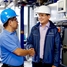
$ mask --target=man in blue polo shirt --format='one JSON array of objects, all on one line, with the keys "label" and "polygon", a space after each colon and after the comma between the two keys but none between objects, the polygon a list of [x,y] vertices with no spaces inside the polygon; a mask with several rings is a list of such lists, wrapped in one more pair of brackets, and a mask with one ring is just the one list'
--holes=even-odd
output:
[{"label": "man in blue polo shirt", "polygon": [[1,34],[0,35],[0,43],[1,51],[1,55],[2,63],[3,63],[2,67],[23,67],[24,61],[23,56],[29,55],[33,56],[35,53],[33,48],[28,50],[22,49],[21,48],[19,41],[19,40],[16,34],[16,30],[18,26],[18,22],[16,16],[17,16],[14,10],[13,10],[9,8],[4,10],[3,10],[1,14],[1,20],[3,24],[4,29],[3,30]]}]

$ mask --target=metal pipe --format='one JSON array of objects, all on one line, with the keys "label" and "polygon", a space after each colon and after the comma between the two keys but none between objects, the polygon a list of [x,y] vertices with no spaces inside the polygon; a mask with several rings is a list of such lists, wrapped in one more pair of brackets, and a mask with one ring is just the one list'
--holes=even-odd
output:
[{"label": "metal pipe", "polygon": [[9,4],[9,6],[8,4],[6,8],[9,8],[13,6],[15,4],[13,2]]},{"label": "metal pipe", "polygon": [[5,4],[3,1],[1,2],[0,3],[0,10],[4,9],[6,5]]},{"label": "metal pipe", "polygon": [[7,7],[10,3],[10,0],[8,0]]}]

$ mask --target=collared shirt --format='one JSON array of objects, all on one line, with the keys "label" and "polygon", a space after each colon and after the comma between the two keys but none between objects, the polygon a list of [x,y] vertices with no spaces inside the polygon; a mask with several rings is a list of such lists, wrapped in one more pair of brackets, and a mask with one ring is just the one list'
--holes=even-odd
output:
[{"label": "collared shirt", "polygon": [[24,62],[23,58],[24,57],[18,56],[12,52],[18,48],[21,48],[18,37],[17,38],[16,32],[11,32],[13,33],[6,31],[8,30],[3,30],[3,31],[0,35],[0,43],[1,51],[1,55],[2,63],[8,64],[14,66],[18,66],[23,64]]},{"label": "collared shirt", "polygon": [[40,58],[43,59],[43,54],[44,50],[43,52],[44,48],[44,43],[47,31],[49,27],[50,23],[49,22],[45,25],[44,29],[41,25],[40,23]]}]

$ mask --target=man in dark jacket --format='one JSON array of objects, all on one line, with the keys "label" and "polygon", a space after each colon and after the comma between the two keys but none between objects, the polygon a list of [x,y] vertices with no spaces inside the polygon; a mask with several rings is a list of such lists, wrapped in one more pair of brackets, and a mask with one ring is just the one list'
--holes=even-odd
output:
[{"label": "man in dark jacket", "polygon": [[41,5],[43,6],[40,6],[36,12],[37,12],[37,16],[38,16],[39,23],[38,23],[34,26],[32,27],[31,32],[27,40],[27,47],[32,48],[35,50],[35,54],[32,61],[32,67],[39,67],[37,66],[42,67],[59,67],[60,61],[60,44],[61,46],[60,37],[60,33],[58,31],[57,27],[49,20],[50,18],[50,8],[49,7],[44,5],[45,6]]}]

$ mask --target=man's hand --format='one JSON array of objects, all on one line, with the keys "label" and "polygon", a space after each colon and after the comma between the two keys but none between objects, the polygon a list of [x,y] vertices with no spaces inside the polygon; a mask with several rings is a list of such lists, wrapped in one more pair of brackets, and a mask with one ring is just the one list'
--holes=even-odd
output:
[{"label": "man's hand", "polygon": [[35,53],[34,48],[30,48],[29,50],[29,54],[30,56],[34,56]]},{"label": "man's hand", "polygon": [[52,65],[52,67],[57,67],[53,65]]}]

